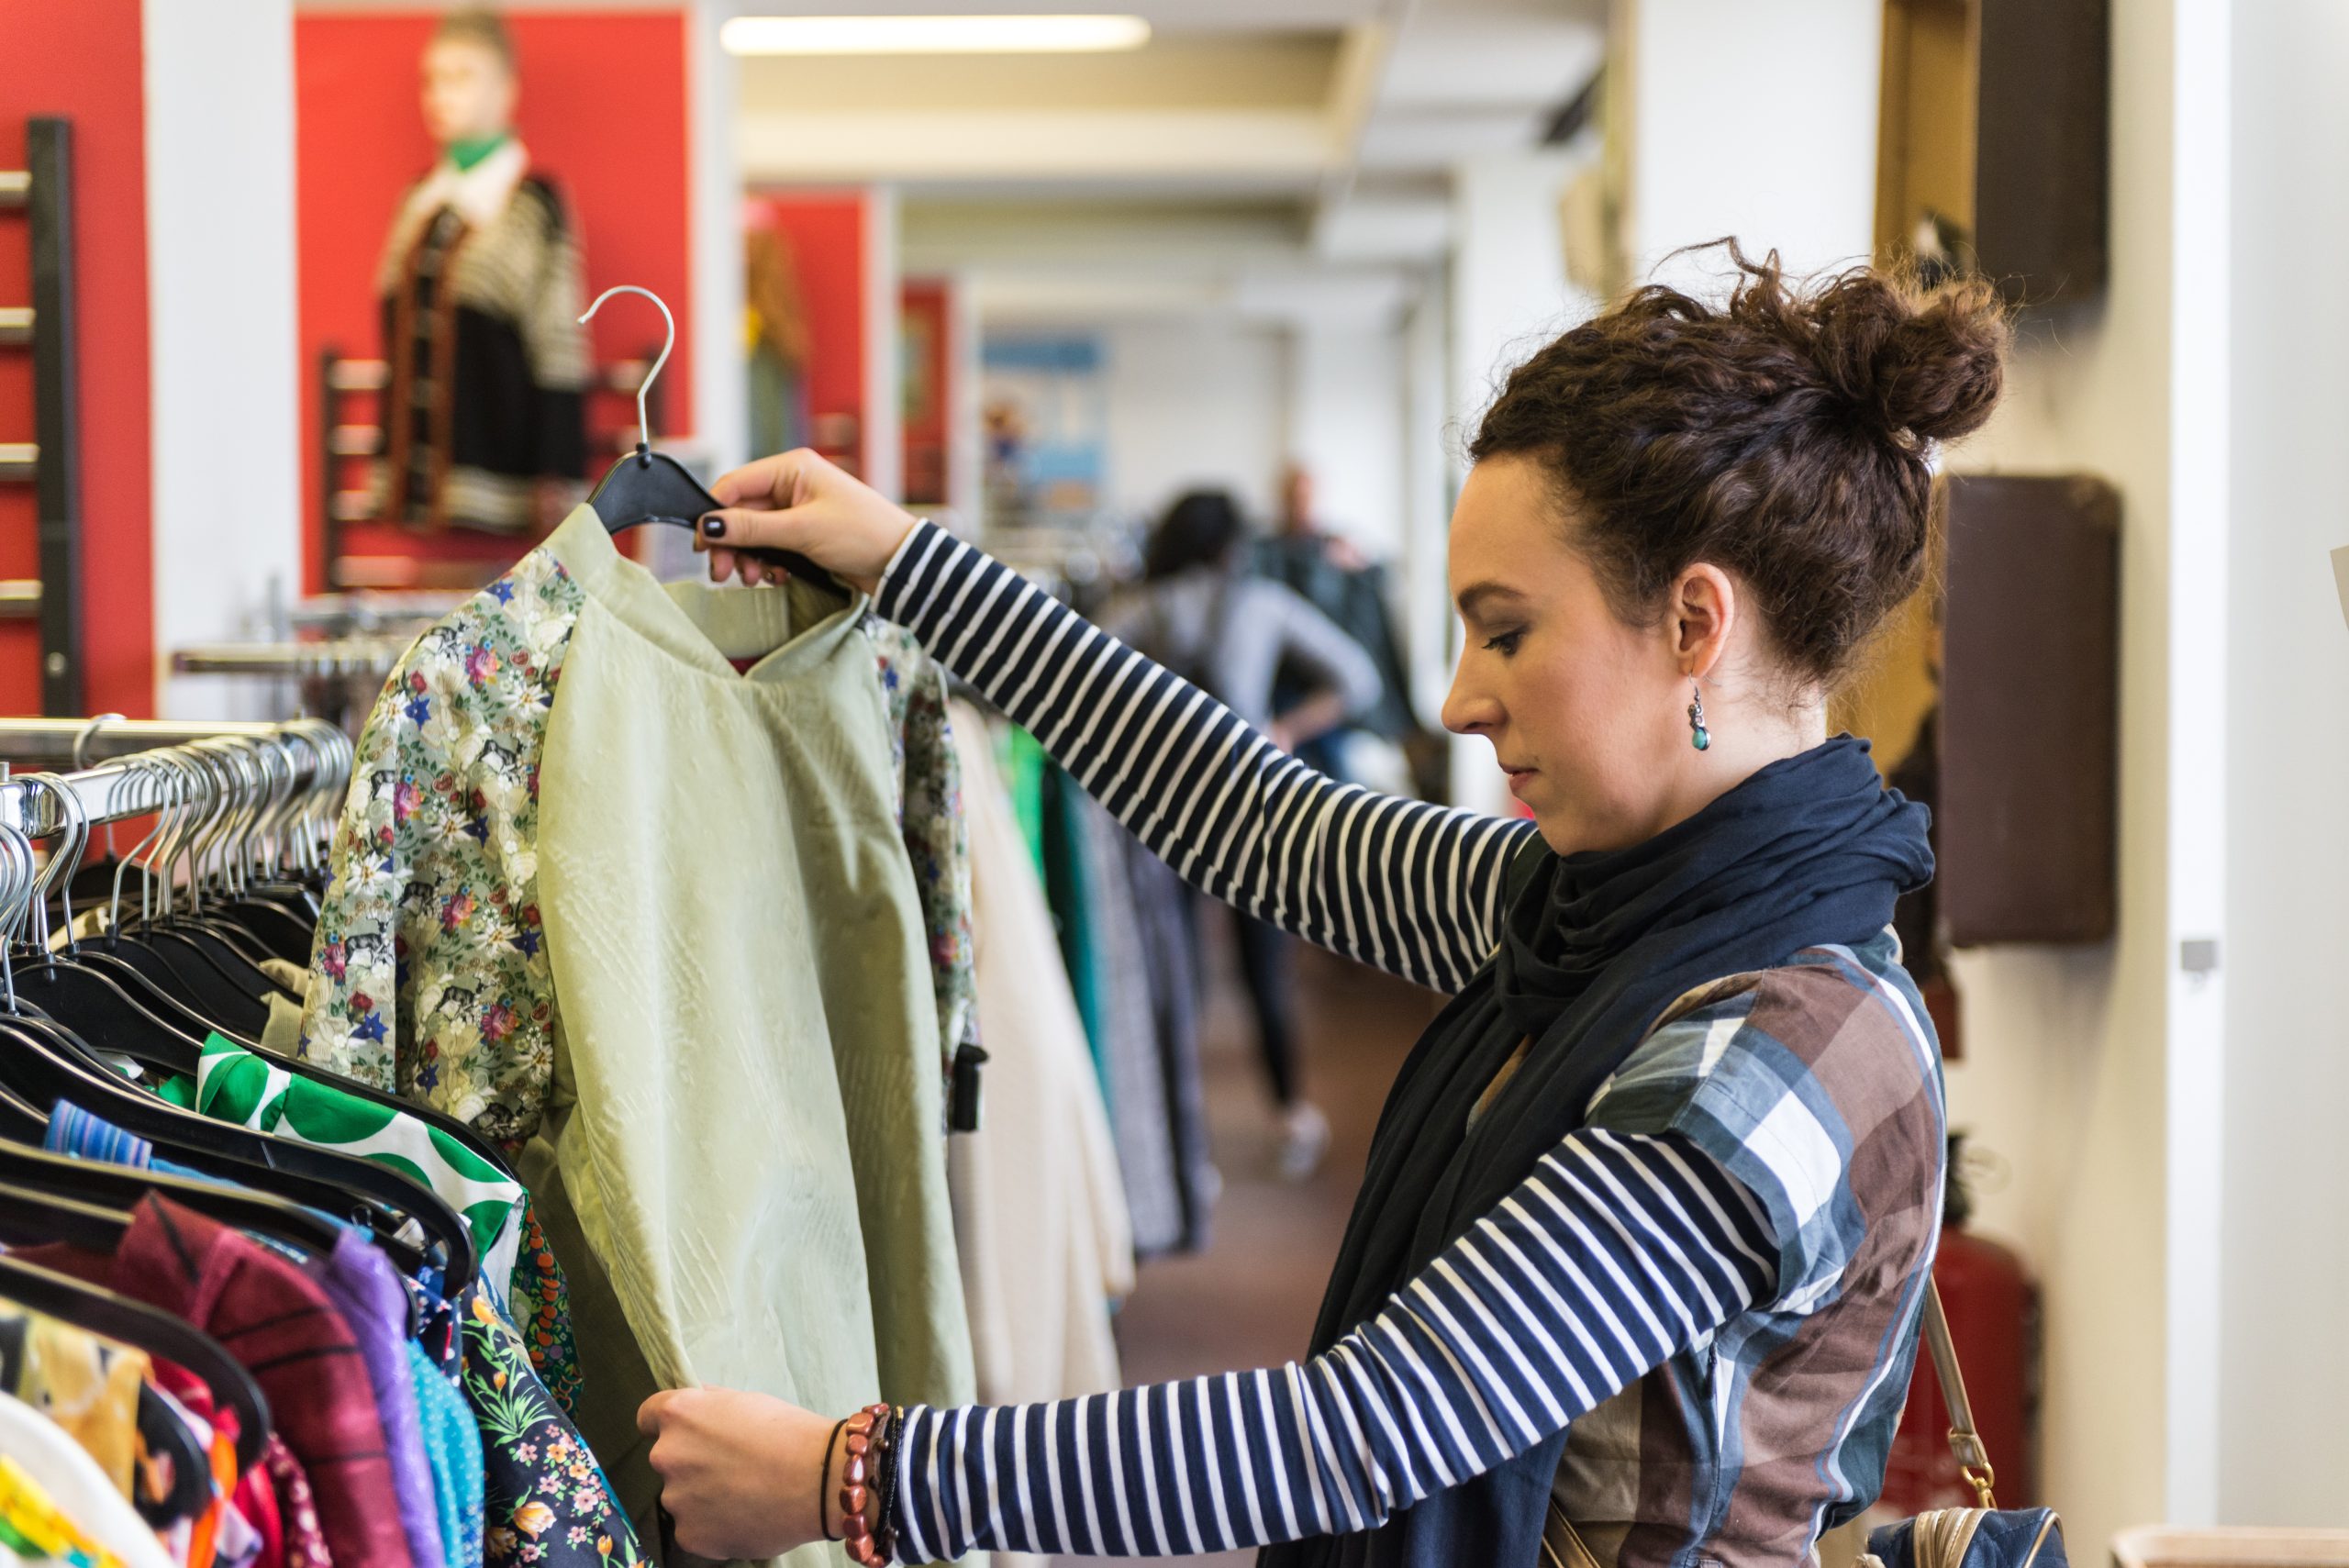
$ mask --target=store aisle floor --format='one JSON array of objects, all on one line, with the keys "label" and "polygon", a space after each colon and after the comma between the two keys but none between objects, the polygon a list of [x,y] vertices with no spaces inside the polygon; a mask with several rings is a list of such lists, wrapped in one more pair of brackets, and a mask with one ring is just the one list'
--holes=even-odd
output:
[{"label": "store aisle floor", "polygon": [[[1298,952],[1298,976],[1307,1090],[1328,1112],[1333,1131],[1329,1157],[1312,1181],[1290,1184],[1275,1173],[1278,1128],[1255,1052],[1251,1018],[1232,963],[1230,935],[1219,917],[1205,929],[1212,983],[1203,1050],[1208,1115],[1215,1159],[1224,1181],[1210,1248],[1201,1255],[1149,1260],[1117,1324],[1126,1381],[1136,1383],[1277,1363],[1303,1353],[1359,1179],[1380,1105],[1396,1072],[1442,999],[1429,993],[1311,949]],[[1252,1552],[1185,1560],[1232,1568],[1252,1562]]]}]

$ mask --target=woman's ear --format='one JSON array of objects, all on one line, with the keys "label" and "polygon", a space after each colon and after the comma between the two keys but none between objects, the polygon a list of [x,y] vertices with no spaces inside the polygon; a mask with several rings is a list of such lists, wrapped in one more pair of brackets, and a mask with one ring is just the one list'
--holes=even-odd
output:
[{"label": "woman's ear", "polygon": [[1674,639],[1674,652],[1685,675],[1700,680],[1709,675],[1729,649],[1741,607],[1734,580],[1720,567],[1700,562],[1687,568],[1674,584],[1667,606],[1667,626]]}]

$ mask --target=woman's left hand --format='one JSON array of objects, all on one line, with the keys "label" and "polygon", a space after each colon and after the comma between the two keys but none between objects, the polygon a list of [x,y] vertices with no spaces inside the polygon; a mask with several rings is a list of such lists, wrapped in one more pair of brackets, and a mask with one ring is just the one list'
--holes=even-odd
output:
[{"label": "woman's left hand", "polygon": [[675,1522],[677,1545],[696,1555],[721,1560],[766,1558],[823,1538],[818,1498],[834,1421],[766,1396],[715,1388],[657,1392],[639,1410],[638,1426],[653,1442],[649,1461],[662,1483],[662,1501]]}]

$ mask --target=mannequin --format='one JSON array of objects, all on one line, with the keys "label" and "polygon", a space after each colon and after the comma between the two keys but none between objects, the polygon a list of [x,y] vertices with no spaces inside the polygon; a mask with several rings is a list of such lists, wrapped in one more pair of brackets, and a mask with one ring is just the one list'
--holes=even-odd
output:
[{"label": "mannequin", "polygon": [[554,185],[535,172],[512,127],[518,85],[512,46],[501,23],[484,13],[456,13],[440,22],[422,58],[422,115],[442,157],[402,199],[376,274],[389,375],[383,409],[386,445],[379,479],[380,517],[432,529],[453,526],[506,533],[542,532],[579,499],[584,459],[583,394],[590,376],[589,339],[575,319],[584,304],[581,252]]}]

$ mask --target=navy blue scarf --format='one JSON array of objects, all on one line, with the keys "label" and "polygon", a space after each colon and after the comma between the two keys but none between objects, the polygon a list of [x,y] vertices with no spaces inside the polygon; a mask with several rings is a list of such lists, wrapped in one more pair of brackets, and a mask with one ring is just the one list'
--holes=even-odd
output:
[{"label": "navy blue scarf", "polygon": [[[1513,863],[1502,948],[1431,1024],[1405,1063],[1386,1103],[1311,1345],[1326,1352],[1523,1180],[1563,1138],[1581,1125],[1589,1099],[1679,995],[1702,983],[1783,963],[1806,947],[1866,942],[1889,924],[1895,898],[1931,878],[1925,808],[1881,787],[1865,743],[1844,737],[1765,767],[1689,818],[1634,847],[1560,857],[1534,839]],[[1533,1565],[1564,1436],[1559,1433],[1496,1470],[1424,1499],[1372,1531],[1266,1548],[1259,1568],[1454,1568],[1463,1564]],[[1470,1110],[1523,1042],[1527,1056],[1472,1129]]]}]

